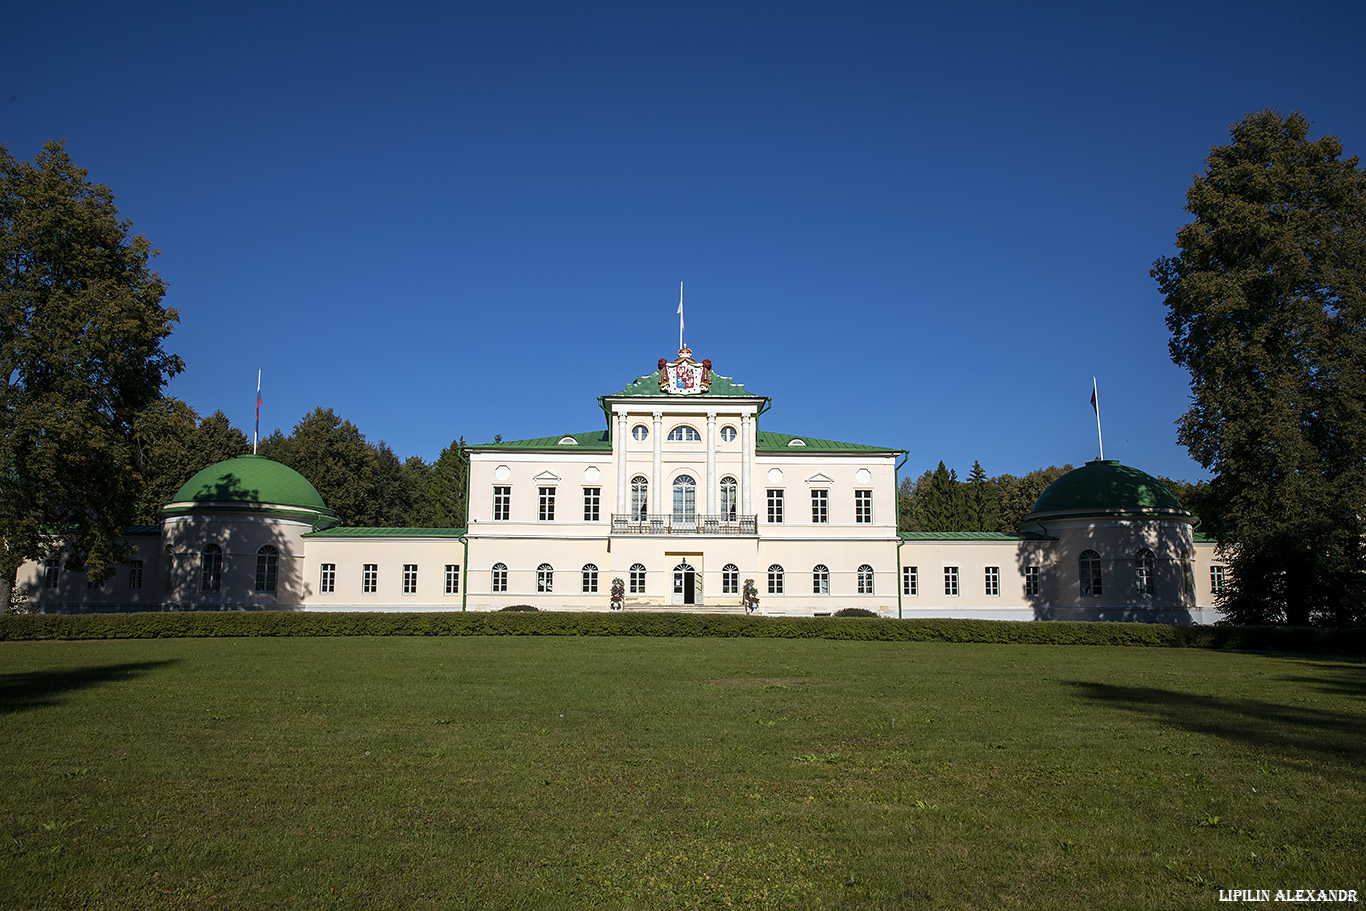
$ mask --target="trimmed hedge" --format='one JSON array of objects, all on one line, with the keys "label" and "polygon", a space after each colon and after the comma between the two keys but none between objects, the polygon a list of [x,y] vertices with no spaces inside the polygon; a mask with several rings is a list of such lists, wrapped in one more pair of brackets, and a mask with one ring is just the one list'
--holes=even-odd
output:
[{"label": "trimmed hedge", "polygon": [[1366,629],[1178,626],[1138,623],[1024,622],[960,619],[797,618],[664,613],[475,612],[467,613],[318,613],[250,611],[61,615],[0,615],[0,640],[100,639],[214,637],[409,636],[513,635],[771,638],[879,641],[927,641],[1061,645],[1101,645],[1321,652],[1366,653]]}]

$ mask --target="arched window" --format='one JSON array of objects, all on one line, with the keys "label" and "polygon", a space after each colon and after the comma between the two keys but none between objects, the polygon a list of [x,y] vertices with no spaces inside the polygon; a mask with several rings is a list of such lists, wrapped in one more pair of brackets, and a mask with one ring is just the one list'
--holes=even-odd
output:
[{"label": "arched window", "polygon": [[537,569],[537,589],[538,593],[549,593],[553,592],[553,567],[547,563],[541,563]]},{"label": "arched window", "polygon": [[734,564],[726,564],[722,569],[722,594],[739,594],[738,567]]},{"label": "arched window", "polygon": [[817,564],[813,569],[812,573],[813,579],[813,593],[822,595],[829,594],[829,571],[827,566],[823,564]]},{"label": "arched window", "polygon": [[699,432],[691,426],[681,425],[672,429],[667,438],[669,442],[699,442],[701,439]]},{"label": "arched window", "polygon": [[631,481],[631,506],[630,517],[642,520],[648,518],[648,490],[649,484],[647,479],[643,476],[637,475]]},{"label": "arched window", "polygon": [[594,564],[590,563],[584,565],[582,569],[582,593],[597,593],[598,589],[598,567]]},{"label": "arched window", "polygon": [[216,592],[220,590],[223,564],[223,555],[221,547],[215,544],[208,544],[203,549],[201,556],[201,590],[205,592]]},{"label": "arched window", "polygon": [[276,592],[279,554],[277,547],[270,545],[264,545],[257,550],[255,590],[262,592]]},{"label": "arched window", "polygon": [[506,592],[508,589],[508,569],[504,563],[499,562],[494,564],[492,568],[492,583],[491,588],[492,592],[497,593]]},{"label": "arched window", "polygon": [[1135,580],[1138,594],[1149,596],[1154,594],[1155,557],[1152,551],[1146,548],[1138,551],[1135,557]]},{"label": "arched window", "polygon": [[646,569],[643,564],[637,563],[630,566],[629,577],[629,593],[634,594],[641,594],[645,593],[646,578]]},{"label": "arched window", "polygon": [[673,514],[675,518],[692,519],[696,516],[696,480],[690,476],[685,474],[677,477],[673,483]]},{"label": "arched window", "polygon": [[737,486],[736,479],[731,476],[724,476],[720,482],[720,505],[722,521],[735,521],[737,516]]},{"label": "arched window", "polygon": [[1095,551],[1088,549],[1081,554],[1079,558],[1080,592],[1082,597],[1090,597],[1099,596],[1103,593],[1101,562],[1099,554]]},{"label": "arched window", "polygon": [[773,564],[768,567],[767,573],[769,594],[783,594],[784,584],[784,572],[783,567],[777,564]]},{"label": "arched window", "polygon": [[872,567],[867,564],[863,564],[858,567],[857,574],[857,593],[863,595],[870,595],[874,593],[874,572]]}]

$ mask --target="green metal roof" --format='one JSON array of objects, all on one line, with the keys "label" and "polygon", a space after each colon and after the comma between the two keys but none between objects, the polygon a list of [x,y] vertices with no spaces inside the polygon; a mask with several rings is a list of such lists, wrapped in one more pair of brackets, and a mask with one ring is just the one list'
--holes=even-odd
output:
[{"label": "green metal roof", "polygon": [[130,527],[125,534],[128,536],[148,536],[159,535],[161,531],[161,525],[139,525]]},{"label": "green metal roof", "polygon": [[[805,436],[776,433],[767,431],[759,431],[756,440],[756,449],[760,452],[793,452],[808,451],[831,452],[861,452],[898,453],[903,450],[893,448],[834,441]],[[806,445],[791,445],[793,440],[799,440]]]},{"label": "green metal roof", "polygon": [[743,397],[761,399],[765,397],[744,390],[743,384],[737,383],[732,378],[721,376],[711,370],[708,391],[691,395],[675,395],[662,392],[660,388],[660,372],[657,370],[639,377],[622,390],[607,397],[635,396],[650,396],[662,398],[683,400],[699,398],[734,397]]},{"label": "green metal roof", "polygon": [[338,526],[329,529],[306,533],[302,537],[313,538],[458,538],[466,533],[466,528],[398,527],[354,527]]},{"label": "green metal roof", "polygon": [[[556,449],[568,451],[583,450],[611,451],[612,446],[609,432],[604,430],[512,441],[505,441],[485,443],[469,448],[490,449]],[[573,438],[575,443],[560,442],[567,438]]]},{"label": "green metal roof", "polygon": [[1133,514],[1161,513],[1184,516],[1188,515],[1178,500],[1162,482],[1147,473],[1112,460],[1094,460],[1054,481],[1040,496],[1027,519],[1044,514],[1058,515],[1063,514],[1083,515],[1124,513]]},{"label": "green metal roof", "polygon": [[182,486],[171,503],[226,504],[292,507],[331,514],[318,492],[302,475],[287,466],[262,456],[244,455],[218,463],[200,471]]},{"label": "green metal roof", "polygon": [[1031,541],[1053,541],[1058,539],[1037,533],[1006,533],[974,531],[970,532],[899,532],[902,541],[977,541],[994,542]]}]

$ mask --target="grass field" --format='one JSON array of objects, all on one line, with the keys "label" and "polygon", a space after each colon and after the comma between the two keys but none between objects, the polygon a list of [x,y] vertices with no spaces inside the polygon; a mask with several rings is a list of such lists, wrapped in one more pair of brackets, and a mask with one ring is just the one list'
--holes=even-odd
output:
[{"label": "grass field", "polygon": [[4,843],[0,904],[7,908],[977,908],[1088,909],[1217,907],[1219,888],[1353,888],[1366,901],[1366,666],[1358,659],[1160,649],[788,640],[354,637],[0,643],[0,806]]}]

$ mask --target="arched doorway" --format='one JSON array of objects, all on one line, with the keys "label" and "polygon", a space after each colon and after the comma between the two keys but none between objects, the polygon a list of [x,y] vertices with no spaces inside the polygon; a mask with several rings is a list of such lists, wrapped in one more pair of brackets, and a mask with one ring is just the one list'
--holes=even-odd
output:
[{"label": "arched doorway", "polygon": [[672,577],[671,604],[684,604],[689,605],[701,603],[701,583],[699,575],[691,564],[685,560],[680,562],[673,568]]}]

